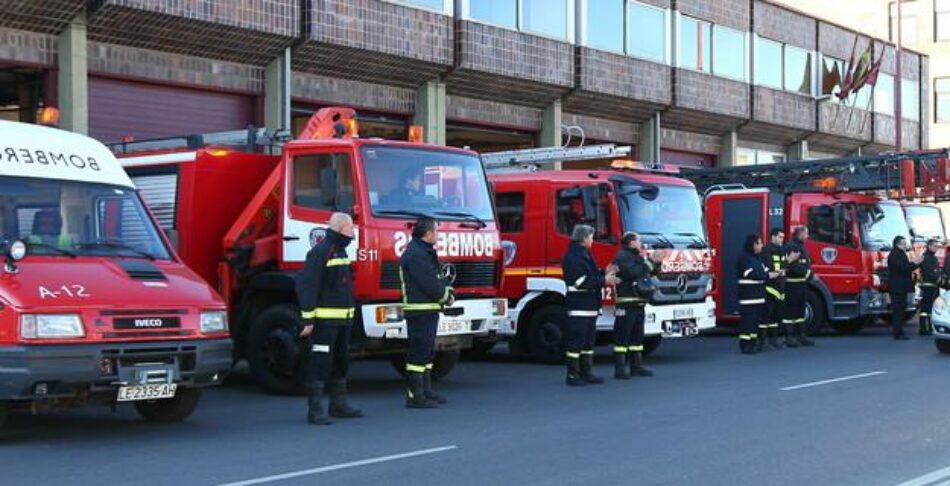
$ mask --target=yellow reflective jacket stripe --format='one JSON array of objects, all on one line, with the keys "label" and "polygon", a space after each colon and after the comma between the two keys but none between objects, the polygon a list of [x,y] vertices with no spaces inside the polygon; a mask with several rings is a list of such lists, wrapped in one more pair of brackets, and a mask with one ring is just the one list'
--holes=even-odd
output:
[{"label": "yellow reflective jacket stripe", "polygon": [[318,319],[349,319],[353,317],[355,312],[354,308],[319,308],[319,307],[314,310],[314,317]]},{"label": "yellow reflective jacket stripe", "polygon": [[351,260],[347,258],[332,258],[327,261],[326,267],[345,266],[351,265]]},{"label": "yellow reflective jacket stripe", "polygon": [[772,295],[778,300],[784,300],[784,294],[772,287],[768,286],[765,287],[767,293],[771,294]]}]

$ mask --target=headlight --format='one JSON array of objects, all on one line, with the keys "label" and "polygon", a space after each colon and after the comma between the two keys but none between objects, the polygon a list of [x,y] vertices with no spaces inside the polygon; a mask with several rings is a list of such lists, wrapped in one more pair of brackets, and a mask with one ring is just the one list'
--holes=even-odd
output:
[{"label": "headlight", "polygon": [[401,322],[404,318],[401,306],[395,305],[390,305],[386,306],[381,306],[376,308],[375,316],[377,324],[396,323]]},{"label": "headlight", "polygon": [[26,257],[27,250],[27,246],[22,240],[18,240],[11,243],[8,249],[8,253],[10,258],[15,261],[19,261]]},{"label": "headlight", "polygon": [[57,339],[80,338],[85,336],[84,328],[80,316],[76,314],[24,314],[20,320],[20,337],[23,339]]},{"label": "headlight", "polygon": [[496,299],[492,301],[492,312],[493,316],[500,317],[506,316],[507,312],[507,301],[504,299]]},{"label": "headlight", "polygon": [[200,331],[205,334],[216,333],[223,333],[228,331],[228,322],[227,313],[223,311],[212,311],[210,312],[202,312],[200,315]]},{"label": "headlight", "polygon": [[934,301],[933,308],[933,312],[936,314],[944,314],[947,310],[947,301],[943,297],[939,297]]}]

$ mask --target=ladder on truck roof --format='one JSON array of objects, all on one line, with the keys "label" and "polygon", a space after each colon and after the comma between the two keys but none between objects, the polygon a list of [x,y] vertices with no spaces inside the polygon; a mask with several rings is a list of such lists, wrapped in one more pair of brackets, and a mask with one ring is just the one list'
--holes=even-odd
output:
[{"label": "ladder on truck roof", "polygon": [[950,192],[944,187],[950,180],[947,149],[897,153],[884,153],[874,156],[821,159],[736,167],[706,168],[680,167],[679,175],[693,182],[699,191],[707,193],[712,190],[744,187],[751,188],[765,188],[787,193],[829,190],[863,192],[899,190],[901,198],[920,197],[932,198],[936,200],[950,200]]},{"label": "ladder on truck roof", "polygon": [[481,159],[486,171],[507,172],[537,170],[539,164],[562,162],[571,162],[629,157],[631,153],[631,146],[617,146],[613,144],[570,147],[547,147],[486,153],[480,155]]},{"label": "ladder on truck roof", "polygon": [[116,154],[128,154],[137,152],[154,151],[194,150],[211,146],[235,147],[248,152],[267,152],[271,149],[279,146],[289,138],[289,131],[286,137],[281,136],[281,132],[270,132],[263,128],[250,126],[246,129],[225,131],[146,139],[111,143],[105,145]]}]

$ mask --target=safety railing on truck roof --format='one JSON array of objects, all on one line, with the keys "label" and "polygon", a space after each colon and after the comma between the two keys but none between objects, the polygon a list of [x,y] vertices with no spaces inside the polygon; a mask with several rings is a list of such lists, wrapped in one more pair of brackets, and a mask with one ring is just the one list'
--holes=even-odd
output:
[{"label": "safety railing on truck roof", "polygon": [[596,145],[569,147],[547,147],[486,153],[480,155],[483,165],[487,171],[501,171],[536,170],[540,164],[608,159],[628,158],[631,153],[631,146],[617,146],[613,144]]},{"label": "safety railing on truck roof", "polygon": [[246,129],[225,131],[137,140],[130,140],[106,144],[115,154],[125,154],[141,152],[185,150],[196,150],[204,147],[217,146],[239,148],[247,152],[266,153],[274,154],[279,152],[279,147],[291,138],[289,131],[283,130],[271,132],[263,128],[250,126]]}]

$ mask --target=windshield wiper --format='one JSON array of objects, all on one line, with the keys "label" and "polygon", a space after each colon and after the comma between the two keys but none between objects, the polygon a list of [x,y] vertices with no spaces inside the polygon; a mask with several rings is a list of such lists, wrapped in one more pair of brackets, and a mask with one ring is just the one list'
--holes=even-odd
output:
[{"label": "windshield wiper", "polygon": [[51,250],[56,252],[61,255],[67,256],[71,258],[76,258],[77,256],[75,253],[56,246],[43,243],[39,242],[26,242],[28,248],[41,248]]},{"label": "windshield wiper", "polygon": [[73,245],[77,247],[98,248],[106,248],[118,250],[123,250],[131,252],[137,255],[153,261],[157,258],[149,253],[135,248],[125,244],[106,242],[81,242]]},{"label": "windshield wiper", "polygon": [[476,216],[470,213],[462,212],[437,211],[435,214],[453,217],[457,217],[464,218],[475,224],[478,227],[475,229],[481,229],[487,227],[487,224],[482,220]]},{"label": "windshield wiper", "polygon": [[638,234],[646,236],[651,236],[656,237],[656,239],[660,241],[661,246],[654,245],[655,248],[668,248],[670,249],[675,248],[675,245],[667,238],[661,233],[655,232],[638,232]]},{"label": "windshield wiper", "polygon": [[709,247],[705,240],[696,233],[688,232],[678,232],[672,234],[679,236],[683,236],[691,238],[692,242],[689,246],[690,249],[705,249]]},{"label": "windshield wiper", "polygon": [[376,212],[377,214],[386,215],[406,216],[410,216],[418,218],[423,217],[431,217],[431,215],[421,212],[417,211],[405,210],[381,210]]}]

